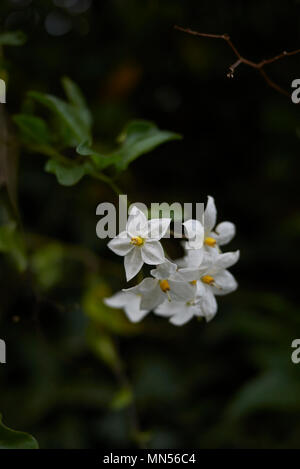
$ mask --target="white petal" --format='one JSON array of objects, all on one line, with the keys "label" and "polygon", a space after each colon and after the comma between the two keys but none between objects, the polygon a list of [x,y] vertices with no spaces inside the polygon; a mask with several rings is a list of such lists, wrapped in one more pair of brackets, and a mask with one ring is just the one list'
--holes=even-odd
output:
[{"label": "white petal", "polygon": [[159,285],[157,284],[155,288],[152,290],[150,290],[142,296],[141,305],[142,308],[152,311],[165,301],[166,297],[166,295],[161,289]]},{"label": "white petal", "polygon": [[186,247],[188,249],[198,249],[202,248],[204,239],[204,230],[203,226],[200,222],[199,220],[191,219],[187,221],[183,223],[183,224],[188,241]]},{"label": "white petal", "polygon": [[232,240],[235,235],[236,231],[235,225],[233,223],[225,221],[217,225],[215,229],[217,236],[214,236],[214,237],[219,245],[224,245],[228,243]]},{"label": "white petal", "polygon": [[186,260],[187,267],[194,268],[198,268],[202,263],[205,252],[203,248],[201,249],[197,249],[189,250],[187,251]]},{"label": "white petal", "polygon": [[121,291],[109,298],[105,298],[104,301],[105,304],[113,308],[123,308],[129,320],[133,322],[137,322],[141,320],[149,311],[140,309],[141,298],[135,294]]},{"label": "white petal", "polygon": [[199,267],[199,272],[200,276],[214,273],[214,267],[216,271],[220,268],[216,265],[217,260],[220,256],[218,250],[214,248],[210,248],[209,250],[204,250],[203,258],[201,263]]},{"label": "white petal", "polygon": [[168,279],[175,273],[177,269],[177,264],[170,262],[167,258],[163,263],[158,265],[156,269],[152,269],[150,272],[152,276],[158,279]]},{"label": "white petal", "polygon": [[176,263],[176,264],[178,268],[184,268],[188,266],[187,259],[185,255],[184,257],[180,258],[179,258],[173,261]]},{"label": "white petal", "polygon": [[178,273],[182,279],[186,281],[190,281],[199,280],[200,276],[199,269],[191,268],[181,268],[183,269],[179,269]]},{"label": "white petal", "polygon": [[184,309],[184,304],[183,302],[179,302],[171,301],[171,302],[167,300],[164,302],[155,309],[154,313],[160,316],[167,317],[169,317],[175,314],[180,314],[182,310],[183,307]]},{"label": "white petal", "polygon": [[123,308],[125,299],[126,293],[122,292],[117,292],[117,293],[108,298],[104,298],[103,301],[105,304],[113,308]]},{"label": "white petal", "polygon": [[147,219],[143,212],[135,206],[131,209],[128,219],[126,227],[126,230],[130,236],[131,237],[139,236],[144,237],[146,236],[147,232]]},{"label": "white petal", "polygon": [[216,207],[214,202],[214,198],[208,195],[208,199],[205,211],[204,212],[204,223],[205,233],[210,233],[213,229],[216,223],[216,219],[217,215]]},{"label": "white petal", "polygon": [[215,287],[211,287],[215,295],[224,295],[232,292],[236,290],[238,286],[238,285],[233,275],[227,270],[223,270],[215,275],[214,280],[215,278]]},{"label": "white petal", "polygon": [[240,253],[240,251],[238,250],[234,252],[229,252],[221,254],[219,254],[215,260],[214,264],[212,268],[213,271],[217,271],[225,269],[230,267],[236,263],[239,259]]},{"label": "white petal", "polygon": [[165,236],[171,222],[171,218],[160,218],[162,219],[156,218],[158,219],[153,219],[149,221],[148,222],[148,236],[149,238],[158,240]]},{"label": "white petal", "polygon": [[124,264],[126,275],[126,277],[127,281],[131,280],[140,270],[144,262],[143,261],[141,254],[141,248],[139,247],[135,247],[125,256],[124,260]]},{"label": "white petal", "polygon": [[141,298],[136,295],[130,295],[130,299],[124,307],[125,312],[128,318],[131,322],[138,322],[142,319],[148,314],[149,310],[142,310],[140,306]]},{"label": "white petal", "polygon": [[133,245],[131,244],[130,243],[130,239],[127,234],[126,231],[123,231],[109,242],[107,246],[116,254],[122,256],[126,255],[127,254],[133,249]]},{"label": "white petal", "polygon": [[163,249],[159,241],[156,241],[146,240],[145,244],[141,247],[141,254],[143,261],[147,264],[153,265],[157,265],[162,263],[165,262],[165,258]]},{"label": "white petal", "polygon": [[155,290],[152,293],[150,292],[142,297],[141,306],[141,307],[150,310],[148,311],[152,311],[164,302],[166,298],[166,294],[161,290],[159,286],[157,286]]},{"label": "white petal", "polygon": [[217,303],[214,295],[211,289],[211,287],[207,287],[205,293],[202,298],[201,301],[201,305],[202,311],[207,321],[210,321],[215,315],[217,311]]},{"label": "white petal", "polygon": [[179,301],[186,301],[186,302],[191,300],[195,297],[196,291],[196,287],[188,283],[179,281],[169,280],[170,290],[170,297],[172,300]]},{"label": "white petal", "polygon": [[191,320],[194,315],[194,312],[192,307],[190,306],[184,306],[179,314],[175,314],[175,315],[171,317],[170,321],[173,325],[180,326],[186,323]]},{"label": "white petal", "polygon": [[196,297],[198,300],[199,298],[201,303],[201,299],[205,294],[206,292],[206,285],[200,280],[198,280],[196,284]]},{"label": "white petal", "polygon": [[149,290],[150,289],[154,289],[158,282],[155,279],[148,277],[146,278],[145,278],[138,284],[130,288],[124,289],[121,291],[126,292],[130,292],[138,294],[143,294]]},{"label": "white petal", "polygon": [[141,308],[149,311],[155,308],[164,301],[166,297],[159,285],[159,281],[153,278],[147,277],[142,282],[135,286],[131,288],[122,291],[129,292],[133,292],[140,295],[141,299]]},{"label": "white petal", "polygon": [[136,307],[136,308],[125,307],[125,312],[129,320],[134,323],[141,321],[148,313],[150,311],[140,309]]}]

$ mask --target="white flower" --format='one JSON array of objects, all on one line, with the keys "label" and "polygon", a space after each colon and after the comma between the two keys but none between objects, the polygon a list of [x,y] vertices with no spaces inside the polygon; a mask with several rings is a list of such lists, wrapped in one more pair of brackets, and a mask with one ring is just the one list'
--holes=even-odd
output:
[{"label": "white flower", "polygon": [[216,209],[213,198],[209,196],[206,208],[204,212],[204,225],[199,220],[191,219],[183,223],[187,240],[183,244],[185,256],[174,263],[165,258],[163,249],[159,241],[167,232],[172,219],[168,218],[147,220],[146,216],[135,206],[131,209],[125,230],[108,243],[109,248],[117,254],[123,256],[127,280],[132,279],[139,271],[144,263],[157,266],[151,272],[152,277],[145,278],[137,285],[128,289],[124,289],[111,297],[104,300],[106,304],[114,308],[123,308],[129,319],[133,322],[141,320],[148,312],[153,311],[157,315],[169,318],[170,322],[175,325],[183,325],[194,317],[202,317],[209,321],[214,317],[217,311],[216,295],[224,295],[233,291],[237,288],[237,283],[233,276],[227,269],[238,261],[240,251],[221,253],[220,246],[228,243],[233,237],[235,233],[235,226],[229,222],[224,222],[216,225]]},{"label": "white flower", "polygon": [[204,214],[204,247],[212,247],[224,245],[229,243],[235,235],[235,226],[233,223],[225,221],[220,223],[216,226],[217,212],[213,196],[208,196],[208,200]]},{"label": "white flower", "polygon": [[154,278],[148,277],[142,280],[142,282],[131,288],[122,290],[128,292],[140,295],[141,299],[140,307],[144,310],[153,310],[167,299],[171,304],[173,301],[186,300],[195,295],[196,288],[187,281],[185,281],[181,275],[177,271],[177,265],[167,260],[162,264],[158,265],[156,269],[151,270],[151,274]]},{"label": "white flower", "polygon": [[189,301],[180,301],[169,303],[171,302],[166,301],[157,307],[154,314],[165,317],[170,317],[170,322],[174,325],[180,326],[186,323],[191,320],[195,316],[203,316],[200,304],[200,298],[194,298]]},{"label": "white flower", "polygon": [[124,257],[124,264],[127,281],[131,280],[140,270],[143,264],[158,265],[165,261],[164,251],[159,241],[166,233],[169,227],[171,220],[170,218],[153,219],[148,221],[146,217],[135,205],[131,210],[126,226],[126,230],[122,232],[108,243],[108,247],[115,253]]},{"label": "white flower", "polygon": [[199,301],[202,313],[208,321],[213,318],[217,311],[217,303],[214,295],[225,295],[237,289],[237,283],[232,274],[226,269],[235,264],[239,258],[239,251],[220,254],[216,251],[213,253],[205,257],[205,261],[196,268],[193,266],[185,268],[179,270],[179,273],[187,280],[196,283],[197,289],[196,297]]},{"label": "white flower", "polygon": [[103,300],[105,304],[113,308],[120,308],[124,310],[128,318],[131,322],[137,322],[144,318],[149,311],[150,310],[142,310],[140,307],[141,299],[140,295],[137,295],[133,293],[121,291],[122,292],[118,292],[109,298],[106,298]]},{"label": "white flower", "polygon": [[185,247],[187,249],[198,249],[202,248],[204,240],[204,230],[203,226],[199,220],[195,219],[191,219],[187,221],[183,223],[183,224],[185,231],[186,236],[188,240]]}]

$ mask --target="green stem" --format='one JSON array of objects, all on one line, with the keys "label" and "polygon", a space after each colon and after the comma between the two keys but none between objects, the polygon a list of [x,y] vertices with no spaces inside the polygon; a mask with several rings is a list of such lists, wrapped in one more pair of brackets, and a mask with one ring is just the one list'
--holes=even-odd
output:
[{"label": "green stem", "polygon": [[113,191],[118,195],[122,194],[122,191],[114,181],[109,177],[101,173],[92,172],[91,175],[93,177],[99,180],[103,181],[110,186]]}]

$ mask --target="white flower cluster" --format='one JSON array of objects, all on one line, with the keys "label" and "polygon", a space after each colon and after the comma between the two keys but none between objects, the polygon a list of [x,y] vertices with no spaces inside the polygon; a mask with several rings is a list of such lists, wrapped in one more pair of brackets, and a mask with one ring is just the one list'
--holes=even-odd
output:
[{"label": "white flower cluster", "polygon": [[137,285],[131,288],[125,289],[104,300],[107,305],[114,308],[123,308],[129,319],[133,322],[138,322],[147,314],[152,311],[157,315],[170,318],[170,322],[175,325],[183,325],[195,316],[204,318],[208,321],[214,317],[217,311],[216,295],[224,295],[233,291],[237,288],[237,282],[227,269],[237,262],[239,258],[239,251],[222,253],[220,247],[230,242],[235,234],[235,225],[229,222],[223,222],[215,226],[217,213],[213,197],[209,196],[204,215],[204,225],[197,220],[189,220],[183,223],[186,237],[184,244],[185,254],[183,258],[173,262],[166,258],[160,240],[168,232],[171,219],[167,218],[147,220],[144,214],[135,206],[131,209],[125,230],[108,243],[108,247],[115,253],[124,257],[124,263],[127,281],[131,280],[140,270],[144,263],[157,266],[151,270],[151,277],[146,277]]}]

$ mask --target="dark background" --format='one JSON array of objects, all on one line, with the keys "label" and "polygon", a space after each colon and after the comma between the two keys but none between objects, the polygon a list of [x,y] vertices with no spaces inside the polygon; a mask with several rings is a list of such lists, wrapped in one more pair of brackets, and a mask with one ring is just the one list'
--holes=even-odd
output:
[{"label": "dark background", "polygon": [[[207,325],[195,321],[179,329],[150,314],[141,325],[131,326],[121,313],[113,319],[102,306],[100,297],[124,286],[121,259],[113,256],[95,234],[95,208],[101,201],[117,199],[108,187],[87,178],[72,188],[60,187],[53,176],[44,172],[44,158],[22,151],[19,172],[19,202],[22,222],[30,253],[30,269],[20,275],[5,256],[1,258],[0,283],[1,313],[1,337],[7,341],[7,365],[1,365],[1,411],[8,426],[33,433],[43,448],[133,447],[139,438],[152,448],[215,447],[241,448],[245,447],[268,448],[300,447],[300,367],[291,362],[291,342],[300,335],[300,313],[295,302],[299,287],[298,237],[300,233],[299,194],[299,108],[287,97],[271,89],[256,71],[244,65],[238,66],[233,80],[226,77],[228,67],[237,59],[223,40],[195,38],[173,29],[175,24],[210,33],[229,33],[238,50],[247,58],[258,61],[276,55],[279,51],[299,48],[299,1],[262,1],[258,2],[149,0],[69,1],[70,8],[59,7],[68,1],[1,1],[1,29],[23,29],[29,38],[25,46],[5,50],[9,73],[7,110],[11,114],[19,112],[27,91],[32,89],[62,95],[60,80],[65,74],[79,84],[93,113],[95,138],[104,145],[116,138],[128,120],[138,118],[152,120],[161,128],[183,134],[183,141],[166,144],[133,163],[118,182],[131,200],[143,202],[205,202],[208,194],[215,197],[220,221],[231,220],[237,225],[237,235],[229,249],[241,249],[241,260],[232,270],[239,283],[238,292],[219,299],[219,314]],[[98,342],[112,339],[117,343],[122,367],[132,384],[141,433],[133,435],[134,422],[122,371],[120,376]],[[272,79],[290,92],[292,79],[300,77],[300,55],[284,59],[266,67]],[[170,249],[176,256],[178,248],[172,245]]]}]

